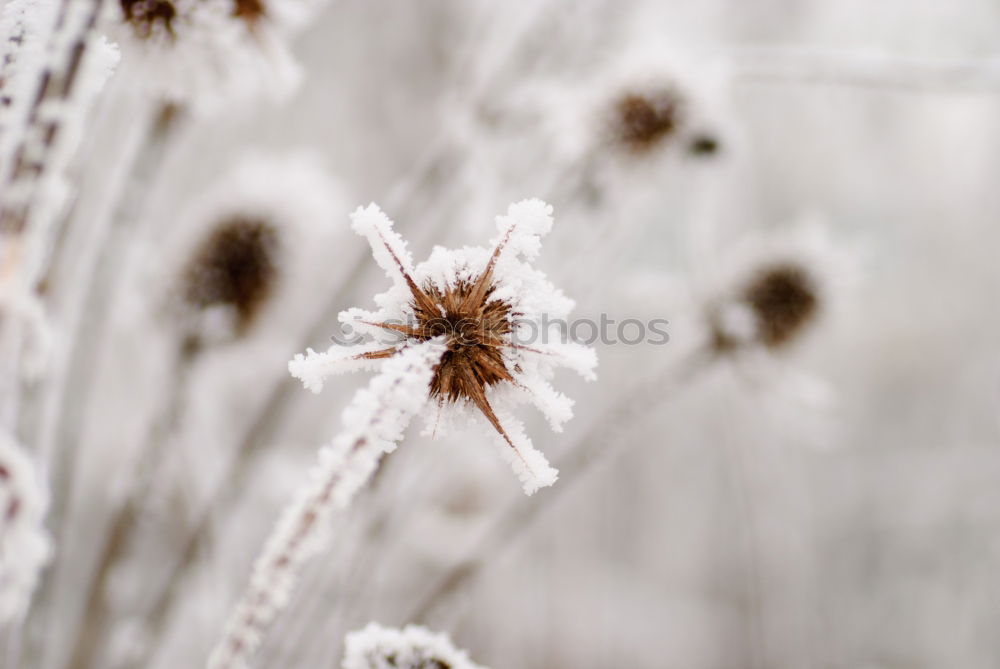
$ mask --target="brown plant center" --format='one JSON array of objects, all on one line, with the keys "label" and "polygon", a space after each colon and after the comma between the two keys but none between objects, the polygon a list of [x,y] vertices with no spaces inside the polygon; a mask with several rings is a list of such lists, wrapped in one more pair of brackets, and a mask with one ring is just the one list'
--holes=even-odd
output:
[{"label": "brown plant center", "polygon": [[812,319],[818,310],[819,303],[812,278],[802,267],[792,264],[779,264],[763,270],[746,288],[744,298],[756,314],[759,331],[759,340],[768,347],[779,347],[793,340]]},{"label": "brown plant center", "polygon": [[679,124],[680,104],[676,94],[668,90],[662,90],[648,94],[629,93],[620,98],[615,107],[614,121],[616,138],[627,149],[636,153],[645,153],[655,147],[666,137],[673,133]]},{"label": "brown plant center", "polygon": [[276,258],[278,242],[276,229],[266,221],[247,218],[234,218],[219,225],[199,247],[184,276],[184,296],[187,302],[198,309],[219,305],[229,305],[237,312],[240,328],[248,325],[272,291],[277,273]]}]

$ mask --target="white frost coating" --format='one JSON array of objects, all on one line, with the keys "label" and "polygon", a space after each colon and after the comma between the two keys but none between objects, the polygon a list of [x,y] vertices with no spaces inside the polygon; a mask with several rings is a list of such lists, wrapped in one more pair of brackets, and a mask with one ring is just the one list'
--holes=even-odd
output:
[{"label": "white frost coating", "polygon": [[[44,66],[44,48],[49,26],[54,23],[53,14],[58,7],[57,3],[34,0],[9,0],[3,7],[0,17],[0,172],[4,172],[12,165],[12,155],[16,130],[23,124],[31,102],[34,98],[41,71]],[[0,173],[0,179],[6,175]]]},{"label": "white frost coating", "polygon": [[409,625],[402,629],[388,628],[372,622],[362,629],[348,634],[345,638],[345,652],[341,669],[439,669],[443,666],[452,669],[486,669],[471,661],[465,651],[455,648],[446,634],[433,632],[421,626]]},{"label": "white frost coating", "polygon": [[[496,218],[498,234],[489,247],[434,248],[428,260],[415,266],[403,238],[394,231],[392,221],[373,203],[352,213],[353,230],[368,240],[374,257],[393,283],[388,291],[375,296],[376,310],[353,308],[340,312],[339,321],[376,338],[369,351],[399,345],[398,337],[388,338],[385,330],[373,324],[389,322],[406,323],[413,321],[412,294],[407,284],[406,274],[420,287],[432,284],[442,291],[462,281],[472,281],[484,271],[498,246],[502,247],[493,270],[494,286],[492,297],[507,302],[517,317],[509,343],[503,348],[504,363],[516,383],[490,389],[490,401],[515,447],[497,435],[504,456],[520,479],[527,495],[556,481],[557,475],[523,432],[523,428],[509,411],[526,401],[540,409],[556,432],[572,417],[572,401],[549,384],[556,368],[567,367],[588,380],[595,379],[596,353],[590,348],[567,340],[557,324],[540,336],[543,324],[566,322],[574,303],[550,283],[544,274],[527,263],[539,255],[542,237],[550,232],[553,222],[551,206],[535,198],[511,204],[506,214]],[[316,393],[329,375],[382,364],[382,360],[357,360],[344,348],[336,345],[324,354],[308,351],[295,357],[288,366],[292,374]],[[435,414],[428,433],[444,434],[450,426],[466,423],[471,404],[462,401],[443,405]],[[487,423],[490,433],[496,429]]]},{"label": "white frost coating", "polygon": [[366,353],[380,350],[383,346],[368,344],[355,346],[344,346],[334,345],[327,352],[318,353],[310,348],[304,354],[298,354],[287,364],[290,374],[301,381],[305,389],[317,394],[321,392],[326,379],[332,376],[362,370],[376,368],[379,361],[361,357]]},{"label": "white frost coating", "polygon": [[552,430],[556,432],[562,432],[563,424],[572,418],[573,414],[572,410],[574,403],[572,399],[557,390],[547,381],[539,375],[531,375],[522,379],[521,383],[528,392],[532,402],[545,416]]},{"label": "white frost coating", "polygon": [[262,98],[278,101],[286,100],[302,81],[302,72],[290,49],[290,38],[323,3],[319,0],[272,0],[263,2],[264,13],[256,17],[242,17],[234,14],[232,0],[169,0],[175,14],[168,30],[164,22],[139,23],[140,28],[127,22],[119,2],[105,21],[105,28],[111,37],[121,44],[131,71],[132,79],[152,95],[192,106],[199,113],[216,113],[226,104]]},{"label": "white frost coating", "polygon": [[521,483],[524,493],[530,496],[540,489],[554,484],[558,478],[558,471],[550,465],[542,453],[536,449],[524,430],[523,423],[502,407],[495,406],[494,410],[498,418],[505,428],[511,442],[510,444],[499,434],[495,435],[494,441],[502,458],[509,464]]},{"label": "white frost coating", "polygon": [[41,571],[50,558],[52,550],[51,541],[43,523],[48,501],[46,492],[29,458],[6,432],[0,432],[0,624],[8,623],[22,616],[27,609]]},{"label": "white frost coating", "polygon": [[324,527],[332,511],[347,505],[372,474],[382,454],[393,450],[413,416],[423,408],[433,369],[445,350],[439,341],[431,341],[408,348],[387,361],[368,387],[358,392],[343,413],[343,430],[330,445],[320,450],[318,463],[309,480],[285,510],[254,565],[249,585],[242,595],[227,625],[224,635],[209,659],[209,669],[245,669],[271,622],[287,605],[304,563],[323,548]]},{"label": "white frost coating", "polygon": [[511,204],[506,215],[498,216],[496,220],[500,236],[490,242],[494,246],[507,236],[507,249],[510,253],[507,258],[520,255],[529,260],[537,258],[541,245],[541,238],[549,233],[553,225],[552,206],[536,198]]}]

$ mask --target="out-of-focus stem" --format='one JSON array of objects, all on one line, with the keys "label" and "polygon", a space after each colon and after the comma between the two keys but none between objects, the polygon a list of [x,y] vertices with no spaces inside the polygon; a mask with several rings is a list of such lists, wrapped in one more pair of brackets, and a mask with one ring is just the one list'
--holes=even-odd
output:
[{"label": "out-of-focus stem", "polygon": [[[119,199],[96,255],[91,264],[91,270],[79,295],[78,316],[70,325],[72,345],[67,355],[67,366],[55,383],[54,407],[51,424],[42,426],[39,449],[44,459],[51,463],[52,495],[50,522],[57,544],[61,545],[65,534],[68,510],[72,496],[76,465],[84,420],[89,406],[90,389],[98,368],[100,346],[104,340],[116,289],[115,282],[125,261],[124,257],[150,188],[161,167],[167,147],[177,128],[180,115],[178,108],[172,105],[157,105],[145,139],[133,155],[125,158],[133,164],[128,177],[118,193]],[[56,582],[67,555],[57,551],[47,579],[43,580],[37,596],[37,607],[43,619],[40,629],[47,629],[54,612]],[[34,639],[30,650],[36,651],[44,640]]]},{"label": "out-of-focus stem", "polygon": [[86,669],[94,666],[95,658],[106,635],[111,612],[107,600],[109,578],[127,553],[141,517],[144,496],[151,488],[165,456],[165,449],[181,420],[184,403],[190,388],[191,372],[198,358],[198,350],[195,346],[182,346],[174,366],[161,415],[155,423],[148,443],[139,455],[139,462],[122,505],[115,513],[107,530],[94,574],[87,586],[84,605],[86,613],[76,634],[68,665],[69,669]]}]

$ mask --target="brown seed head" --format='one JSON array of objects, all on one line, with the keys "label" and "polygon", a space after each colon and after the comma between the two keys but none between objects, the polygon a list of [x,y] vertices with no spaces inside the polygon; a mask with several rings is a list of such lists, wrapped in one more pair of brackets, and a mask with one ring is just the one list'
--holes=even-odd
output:
[{"label": "brown seed head", "polygon": [[747,285],[743,297],[755,314],[758,327],[758,336],[761,343],[772,348],[779,348],[794,340],[817,314],[819,302],[813,279],[805,269],[796,264],[782,263],[765,268]]},{"label": "brown seed head", "polygon": [[[517,347],[511,340],[513,310],[509,303],[495,298],[494,268],[510,234],[509,230],[507,235],[497,246],[482,272],[473,279],[458,282],[442,290],[432,283],[428,283],[422,288],[414,281],[390,246],[386,245],[410,290],[414,322],[410,324],[379,323],[375,325],[420,341],[443,336],[446,349],[432,377],[429,393],[440,402],[471,401],[486,417],[497,431],[510,445],[514,446],[489,403],[486,393],[487,388],[502,381],[514,382],[513,370],[507,368],[502,350]],[[397,349],[393,347],[361,355],[370,359],[387,358],[397,354]]]},{"label": "brown seed head", "polygon": [[177,12],[173,3],[169,0],[120,0],[125,22],[131,25],[136,35],[144,39],[149,38],[157,29],[157,23],[171,38],[175,37],[173,25]]},{"label": "brown seed head", "polygon": [[266,8],[263,0],[233,0],[233,16],[244,21],[251,29],[266,13]]},{"label": "brown seed head", "polygon": [[626,149],[637,154],[647,153],[660,144],[678,128],[681,118],[681,101],[676,93],[669,88],[642,93],[630,92],[622,96],[615,104],[612,121],[613,138]]},{"label": "brown seed head", "polygon": [[233,218],[223,222],[214,229],[197,250],[184,275],[184,299],[195,308],[202,309],[213,306],[230,306],[235,310],[240,330],[247,327],[273,290],[277,273],[276,258],[278,247],[278,234],[270,223],[255,218]]}]

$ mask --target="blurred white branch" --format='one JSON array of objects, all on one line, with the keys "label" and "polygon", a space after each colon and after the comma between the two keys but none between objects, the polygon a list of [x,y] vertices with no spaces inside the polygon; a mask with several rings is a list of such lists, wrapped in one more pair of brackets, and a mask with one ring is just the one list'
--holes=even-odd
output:
[{"label": "blurred white branch", "polygon": [[945,59],[910,57],[878,51],[818,49],[792,47],[742,47],[726,50],[720,58],[732,68],[737,81],[750,83],[828,85],[919,92],[1000,92],[1000,55],[981,59]]}]

